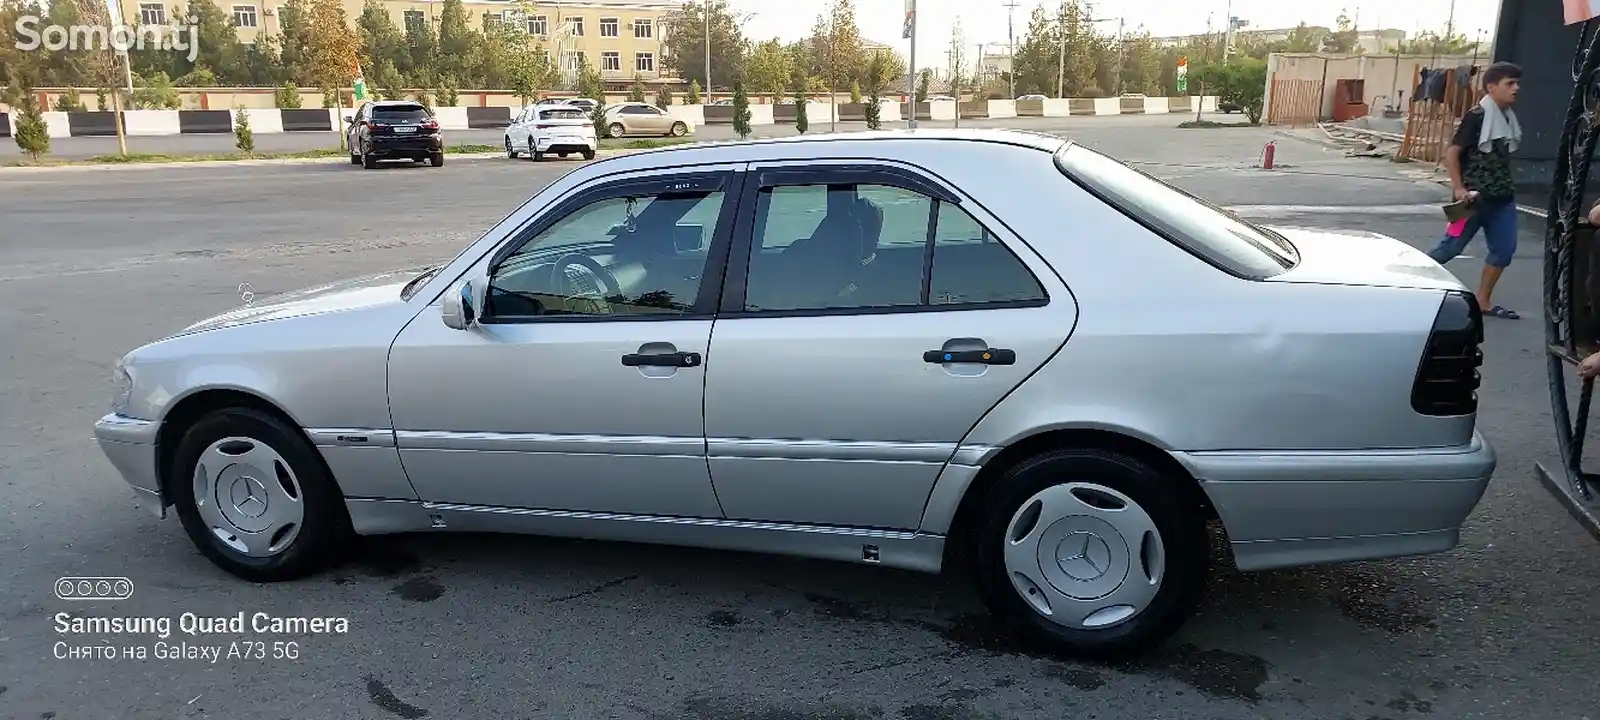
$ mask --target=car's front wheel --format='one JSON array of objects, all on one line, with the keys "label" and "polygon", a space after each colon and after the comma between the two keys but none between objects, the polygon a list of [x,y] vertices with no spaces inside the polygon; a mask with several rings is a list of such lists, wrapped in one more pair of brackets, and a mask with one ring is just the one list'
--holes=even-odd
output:
[{"label": "car's front wheel", "polygon": [[688,130],[687,125],[682,122],[675,122],[670,129],[670,135],[676,137],[681,137],[687,134]]},{"label": "car's front wheel", "polygon": [[986,603],[997,617],[1025,637],[1066,655],[1099,659],[1127,658],[1144,652],[1170,637],[1193,613],[1204,591],[1209,556],[1204,516],[1176,482],[1137,457],[1099,449],[1059,449],[1025,460],[1006,472],[991,493],[974,540],[978,582]]},{"label": "car's front wheel", "polygon": [[620,123],[612,123],[608,129],[608,137],[617,138],[622,138],[626,131],[624,126]]},{"label": "car's front wheel", "polygon": [[[515,150],[509,137],[506,137],[504,141],[505,149],[508,159],[515,159],[519,156],[516,150]],[[530,148],[532,147],[530,143]]]},{"label": "car's front wheel", "polygon": [[347,546],[350,527],[340,491],[310,444],[300,432],[261,410],[235,407],[217,410],[199,420],[182,437],[165,486],[172,496],[183,527],[201,553],[224,571],[254,582],[286,581],[310,574],[335,561]]}]

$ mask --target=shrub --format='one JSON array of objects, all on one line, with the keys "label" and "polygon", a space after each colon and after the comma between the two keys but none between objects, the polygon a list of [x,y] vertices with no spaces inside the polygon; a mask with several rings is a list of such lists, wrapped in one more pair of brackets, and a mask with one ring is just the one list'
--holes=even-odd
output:
[{"label": "shrub", "polygon": [[255,149],[252,131],[249,120],[249,115],[242,105],[235,108],[235,123],[234,132],[236,139],[236,146],[239,150],[247,155],[254,155]]},{"label": "shrub", "polygon": [[674,99],[673,94],[669,86],[663,85],[658,89],[655,98],[655,105],[664,109],[672,104]]},{"label": "shrub", "polygon": [[808,111],[808,100],[804,92],[796,90],[793,100],[796,110],[796,115],[795,126],[798,133],[803,134],[807,132],[809,126]]},{"label": "shrub", "polygon": [[302,107],[303,98],[299,89],[294,83],[288,82],[276,87],[274,94],[274,106],[281,109],[298,109]]},{"label": "shrub", "polygon": [[733,109],[733,126],[740,139],[747,139],[752,132],[751,122],[752,114],[749,108],[749,101],[742,82],[736,82],[734,86]]},{"label": "shrub", "polygon": [[685,104],[692,105],[697,105],[702,103],[701,92],[701,87],[697,80],[693,80],[691,83],[685,98]]}]

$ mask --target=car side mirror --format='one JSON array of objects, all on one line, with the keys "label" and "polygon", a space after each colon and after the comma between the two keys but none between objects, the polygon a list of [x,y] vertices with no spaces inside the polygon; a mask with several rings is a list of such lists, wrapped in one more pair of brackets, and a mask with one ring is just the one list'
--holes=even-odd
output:
[{"label": "car side mirror", "polygon": [[478,276],[461,282],[455,289],[446,293],[442,299],[442,320],[447,327],[458,330],[466,330],[478,324],[482,318],[482,311],[486,303],[487,277]]}]

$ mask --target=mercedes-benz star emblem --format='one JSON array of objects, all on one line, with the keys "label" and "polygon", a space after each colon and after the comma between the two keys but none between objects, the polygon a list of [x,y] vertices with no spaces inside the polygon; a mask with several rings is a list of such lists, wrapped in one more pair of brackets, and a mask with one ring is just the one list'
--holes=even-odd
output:
[{"label": "mercedes-benz star emblem", "polygon": [[230,498],[235,509],[246,517],[260,517],[267,509],[267,496],[264,487],[252,477],[239,477],[232,485],[230,489]]},{"label": "mercedes-benz star emblem", "polygon": [[1057,561],[1063,572],[1075,580],[1087,582],[1099,579],[1110,569],[1111,560],[1109,547],[1103,539],[1092,533],[1078,532],[1067,537],[1059,544]]}]

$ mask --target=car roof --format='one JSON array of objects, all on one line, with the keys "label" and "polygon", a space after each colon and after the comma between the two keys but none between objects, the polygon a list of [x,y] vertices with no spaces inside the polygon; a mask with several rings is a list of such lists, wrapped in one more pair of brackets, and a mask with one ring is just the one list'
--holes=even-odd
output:
[{"label": "car roof", "polygon": [[422,107],[421,103],[413,100],[383,100],[381,101],[370,101],[370,104],[376,107],[401,106],[407,106]]},{"label": "car roof", "polygon": [[1067,138],[1040,132],[996,128],[992,129],[908,129],[799,135],[759,140],[704,142],[651,149],[609,158],[587,165],[601,174],[684,165],[790,159],[805,156],[815,156],[824,152],[815,145],[848,143],[850,154],[862,153],[869,157],[891,158],[897,155],[896,149],[931,141],[959,143],[987,143],[1029,148],[1045,152],[1055,152],[1071,141]]}]

